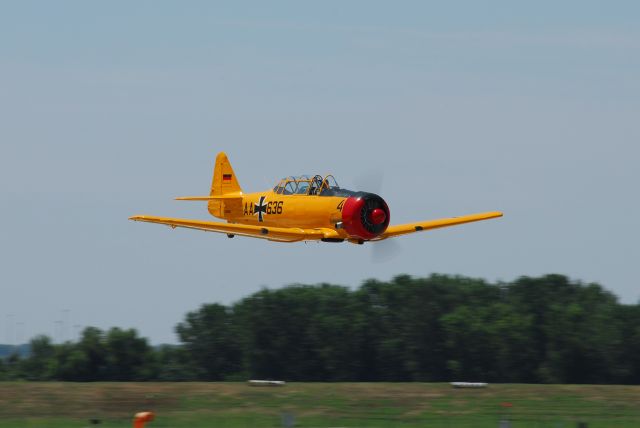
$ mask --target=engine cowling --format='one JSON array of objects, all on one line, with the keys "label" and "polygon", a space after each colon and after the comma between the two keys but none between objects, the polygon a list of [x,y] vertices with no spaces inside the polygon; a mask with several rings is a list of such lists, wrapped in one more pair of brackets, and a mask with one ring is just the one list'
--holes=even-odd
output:
[{"label": "engine cowling", "polygon": [[387,229],[390,219],[390,212],[386,203],[380,196],[370,193],[360,192],[347,198],[342,209],[342,218],[343,228],[351,237],[366,240],[371,240],[383,233]]}]

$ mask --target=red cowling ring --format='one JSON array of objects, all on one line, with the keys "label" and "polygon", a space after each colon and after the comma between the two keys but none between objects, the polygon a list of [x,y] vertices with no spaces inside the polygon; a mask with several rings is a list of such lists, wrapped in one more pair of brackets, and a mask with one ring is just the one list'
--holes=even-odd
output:
[{"label": "red cowling ring", "polygon": [[346,199],[342,211],[342,215],[343,229],[352,237],[367,240],[377,237],[377,235],[366,230],[360,219],[360,213],[366,201],[365,197],[357,197],[351,196]]}]

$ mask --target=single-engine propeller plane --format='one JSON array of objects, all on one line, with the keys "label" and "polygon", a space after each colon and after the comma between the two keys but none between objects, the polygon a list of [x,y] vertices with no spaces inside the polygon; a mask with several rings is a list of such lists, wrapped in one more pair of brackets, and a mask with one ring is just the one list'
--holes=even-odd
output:
[{"label": "single-engine propeller plane", "polygon": [[406,234],[490,219],[503,216],[501,212],[490,212],[397,225],[390,225],[390,211],[385,201],[377,194],[340,188],[332,175],[305,175],[283,178],[272,189],[255,193],[243,193],[233,169],[225,153],[221,152],[216,158],[210,195],[179,197],[175,200],[208,202],[208,211],[212,216],[226,220],[228,223],[221,222],[139,215],[130,217],[131,220],[163,224],[173,228],[180,227],[227,234],[230,239],[236,235],[267,239],[282,242],[310,241],[363,243],[370,241],[378,241]]}]

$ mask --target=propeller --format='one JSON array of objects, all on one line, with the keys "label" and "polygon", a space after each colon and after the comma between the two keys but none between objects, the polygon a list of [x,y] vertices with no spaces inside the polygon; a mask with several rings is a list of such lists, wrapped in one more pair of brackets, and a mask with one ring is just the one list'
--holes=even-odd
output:
[{"label": "propeller", "polygon": [[[391,238],[380,241],[370,242],[364,244],[371,246],[370,255],[371,262],[377,264],[390,262],[398,256],[402,251],[402,246],[395,238]],[[384,170],[381,168],[373,168],[360,173],[354,180],[355,190],[363,191],[380,194],[382,190],[384,181]]]},{"label": "propeller", "polygon": [[384,171],[380,168],[376,168],[365,171],[360,174],[353,180],[355,187],[353,190],[370,192],[376,194],[380,194],[383,185],[384,177]]},{"label": "propeller", "polygon": [[394,238],[389,238],[384,240],[375,242],[369,242],[365,245],[371,245],[371,261],[376,264],[389,262],[396,258],[402,251],[402,247],[400,243]]}]

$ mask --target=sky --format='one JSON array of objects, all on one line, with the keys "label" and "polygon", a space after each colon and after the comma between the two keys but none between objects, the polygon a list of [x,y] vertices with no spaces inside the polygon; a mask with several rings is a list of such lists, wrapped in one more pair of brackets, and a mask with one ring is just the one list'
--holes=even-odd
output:
[{"label": "sky", "polygon": [[[639,262],[640,96],[640,3],[632,1],[345,2],[73,1],[0,1],[0,280],[0,343],[21,343],[42,332],[59,341],[73,339],[84,326],[135,328],[153,343],[177,343],[174,326],[205,303],[230,304],[265,287],[276,288],[295,283],[333,283],[355,288],[368,278],[389,279],[397,275],[460,274],[499,282],[557,272],[585,282],[598,282],[628,304],[640,301],[637,267]],[[130,222],[127,218],[136,213],[210,220],[204,203],[173,201],[174,196],[208,193],[214,158],[219,151],[227,152],[244,192],[261,191],[288,175],[333,173],[342,187],[351,188],[373,170],[385,173],[380,193],[390,205],[392,224],[496,210],[504,211],[504,218],[397,238],[398,254],[389,261],[374,262],[370,245],[300,243],[285,244]]]}]

